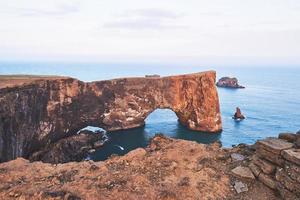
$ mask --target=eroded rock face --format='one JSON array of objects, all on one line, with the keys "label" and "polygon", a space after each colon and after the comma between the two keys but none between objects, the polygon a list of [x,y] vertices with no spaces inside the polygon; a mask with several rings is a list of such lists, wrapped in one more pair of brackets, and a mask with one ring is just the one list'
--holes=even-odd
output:
[{"label": "eroded rock face", "polygon": [[88,125],[101,127],[109,131],[127,129],[142,126],[147,116],[157,108],[168,108],[174,111],[182,124],[193,130],[213,132],[220,131],[222,127],[218,95],[215,86],[215,79],[216,75],[214,71],[178,76],[142,78],[125,78],[87,83],[72,78],[64,77],[57,78],[35,77],[32,81],[28,81],[28,76],[23,86],[19,76],[17,84],[7,84],[7,77],[2,85],[0,76],[0,161],[10,160],[20,156],[29,157],[32,153],[41,149],[46,144],[52,143],[75,133]]}]

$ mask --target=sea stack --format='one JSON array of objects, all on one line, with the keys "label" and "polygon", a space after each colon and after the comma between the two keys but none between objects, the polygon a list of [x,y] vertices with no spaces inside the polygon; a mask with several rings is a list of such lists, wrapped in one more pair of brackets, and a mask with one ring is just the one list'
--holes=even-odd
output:
[{"label": "sea stack", "polygon": [[236,89],[240,88],[242,89],[246,87],[239,85],[238,80],[238,79],[234,77],[234,78],[227,77],[223,77],[220,79],[219,80],[216,85],[219,87],[229,88],[233,88]]},{"label": "sea stack", "polygon": [[245,119],[245,117],[241,112],[240,108],[238,106],[236,109],[235,115],[234,113],[233,119],[237,120],[241,120]]}]

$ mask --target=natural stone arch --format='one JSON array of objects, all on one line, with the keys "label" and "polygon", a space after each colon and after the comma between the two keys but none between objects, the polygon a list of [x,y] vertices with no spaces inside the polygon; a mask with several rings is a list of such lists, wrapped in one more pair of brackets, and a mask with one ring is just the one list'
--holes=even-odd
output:
[{"label": "natural stone arch", "polygon": [[218,96],[215,84],[216,73],[213,71],[185,75],[164,77],[132,78],[125,78],[103,81],[99,81],[87,83],[71,78],[65,77],[48,77],[38,78],[32,81],[26,80],[26,85],[16,85],[5,88],[1,87],[1,79],[0,82],[0,98],[1,102],[0,111],[0,161],[7,160],[21,156],[27,156],[46,144],[75,133],[79,130],[89,125],[101,127],[108,131],[112,131],[133,128],[144,125],[144,121],[151,112],[158,108],[168,108],[174,111],[179,119],[180,123],[193,130],[212,132],[216,132],[221,130],[221,119]]}]

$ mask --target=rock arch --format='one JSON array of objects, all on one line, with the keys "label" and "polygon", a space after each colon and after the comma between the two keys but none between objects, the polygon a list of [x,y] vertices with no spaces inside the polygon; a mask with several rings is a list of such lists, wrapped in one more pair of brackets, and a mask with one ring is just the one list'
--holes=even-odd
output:
[{"label": "rock arch", "polygon": [[180,123],[193,130],[212,132],[216,132],[222,129],[218,95],[215,85],[216,73],[212,71],[192,74],[166,77],[124,78],[86,83],[73,78],[63,77],[44,77],[35,79],[22,85],[17,84],[7,87],[0,81],[0,161],[7,160],[21,156],[27,156],[46,144],[75,133],[79,130],[89,125],[101,127],[109,131],[133,128],[144,125],[144,121],[151,112],[158,108],[167,108],[173,110],[179,118]]}]

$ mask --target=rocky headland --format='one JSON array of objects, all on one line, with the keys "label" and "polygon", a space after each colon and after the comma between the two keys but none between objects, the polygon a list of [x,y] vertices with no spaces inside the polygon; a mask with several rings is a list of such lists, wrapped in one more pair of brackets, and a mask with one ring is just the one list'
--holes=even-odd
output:
[{"label": "rocky headland", "polygon": [[219,79],[216,85],[219,87],[230,88],[236,89],[240,88],[242,89],[246,87],[239,85],[238,80],[237,78],[223,77]]},{"label": "rocky headland", "polygon": [[259,141],[254,145],[241,144],[231,148],[221,148],[219,142],[207,145],[189,141],[167,138],[161,135],[154,136],[148,147],[144,149],[140,148],[132,151],[124,156],[114,156],[103,162],[84,161],[80,162],[72,162],[64,164],[50,164],[39,162],[32,163],[22,158],[0,164],[0,199],[113,199],[225,199],[238,200],[243,199],[278,200],[282,199],[293,200],[300,199],[300,182],[299,178],[300,162],[300,150],[295,141],[300,138],[300,134],[285,135],[278,138],[268,138]]},{"label": "rocky headland", "polygon": [[64,146],[58,141],[64,139],[63,144],[67,142],[66,138],[74,135],[83,128],[89,126],[101,127],[108,131],[127,129],[143,126],[145,118],[157,108],[169,108],[175,112],[181,124],[192,130],[214,132],[220,131],[222,127],[218,95],[215,85],[216,74],[213,70],[206,72],[184,75],[164,77],[136,78],[124,78],[86,83],[73,78],[66,77],[28,76],[0,76],[0,162],[11,160],[21,156],[25,158],[41,158],[39,153],[34,152],[44,151],[45,147],[56,146]]}]

